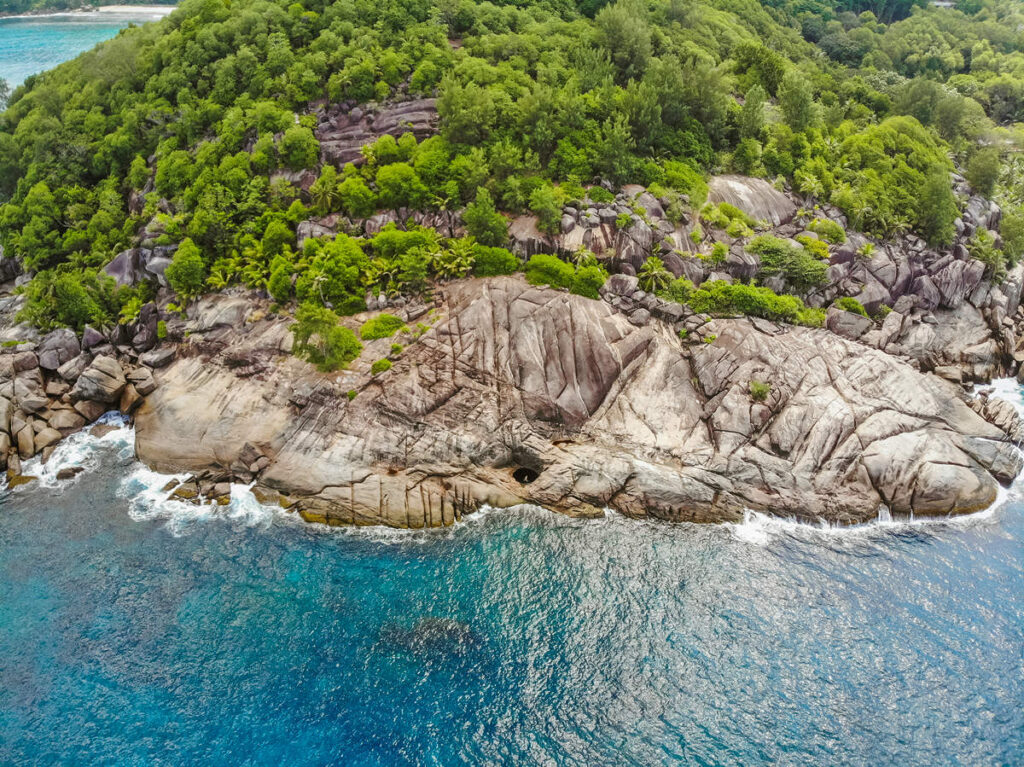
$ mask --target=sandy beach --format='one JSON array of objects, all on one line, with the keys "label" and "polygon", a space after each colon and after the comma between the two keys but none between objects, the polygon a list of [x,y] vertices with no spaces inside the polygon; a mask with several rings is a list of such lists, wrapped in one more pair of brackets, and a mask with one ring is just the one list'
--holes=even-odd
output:
[{"label": "sandy beach", "polygon": [[111,13],[122,14],[126,13],[163,16],[168,14],[175,10],[176,6],[164,5],[110,5],[106,6],[100,6],[97,10],[98,13]]}]

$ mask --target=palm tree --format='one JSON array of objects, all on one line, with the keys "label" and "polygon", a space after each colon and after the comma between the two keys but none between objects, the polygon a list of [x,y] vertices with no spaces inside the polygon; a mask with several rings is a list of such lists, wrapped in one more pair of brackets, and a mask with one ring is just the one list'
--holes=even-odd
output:
[{"label": "palm tree", "polygon": [[640,287],[647,292],[656,294],[666,289],[672,280],[672,274],[666,269],[662,260],[658,257],[650,256],[643,264],[638,274]]},{"label": "palm tree", "polygon": [[443,279],[459,278],[465,276],[472,268],[475,262],[474,248],[475,242],[472,237],[449,240],[448,249],[443,249],[433,255],[432,262],[433,268],[436,274]]}]

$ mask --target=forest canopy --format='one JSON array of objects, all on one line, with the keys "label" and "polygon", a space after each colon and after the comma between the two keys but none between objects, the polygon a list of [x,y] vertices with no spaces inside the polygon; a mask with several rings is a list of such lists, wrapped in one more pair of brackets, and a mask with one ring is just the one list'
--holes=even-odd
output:
[{"label": "forest canopy", "polygon": [[[238,282],[270,290],[280,300],[318,301],[341,312],[358,310],[366,291],[414,291],[436,275],[508,268],[508,259],[489,251],[507,245],[506,216],[530,210],[544,227],[556,227],[562,205],[584,198],[586,188],[641,183],[682,200],[700,201],[707,173],[729,171],[761,176],[843,210],[853,225],[880,237],[915,230],[936,246],[950,242],[957,206],[949,180],[956,163],[988,174],[987,191],[1006,202],[1009,221],[1020,221],[1016,157],[1024,103],[1024,12],[1011,0],[965,0],[952,9],[911,2],[683,0],[546,0],[508,4],[462,0],[231,0],[187,0],[165,20],[130,30],[16,89],[0,124],[0,243],[36,275],[34,318],[43,325],[67,323],[52,304],[60,275],[74,274],[95,322],[110,321],[139,297],[104,287],[97,271],[117,254],[144,241],[198,252],[207,290]],[[366,146],[359,166],[323,164],[316,129],[319,104],[381,102],[435,96],[440,120],[437,136],[386,136]],[[437,211],[461,209],[472,239],[461,245],[421,232],[408,243],[342,237],[297,248],[296,227],[308,217],[336,213],[357,221],[386,209]],[[308,171],[316,182],[302,190],[296,179]]]}]

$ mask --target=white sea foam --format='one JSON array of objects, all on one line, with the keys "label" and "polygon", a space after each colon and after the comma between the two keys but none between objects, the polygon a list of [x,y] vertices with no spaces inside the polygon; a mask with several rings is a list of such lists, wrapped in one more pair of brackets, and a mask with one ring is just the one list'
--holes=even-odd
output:
[{"label": "white sea foam", "polygon": [[133,455],[134,432],[120,413],[110,412],[101,417],[98,423],[117,427],[101,437],[94,436],[89,429],[71,435],[59,442],[45,464],[39,457],[25,461],[22,467],[22,475],[36,477],[36,482],[21,486],[27,488],[38,486],[60,491],[74,483],[78,476],[68,480],[57,480],[57,474],[63,469],[79,467],[85,472],[93,470],[98,466],[99,451],[116,450],[121,458],[128,459]]}]

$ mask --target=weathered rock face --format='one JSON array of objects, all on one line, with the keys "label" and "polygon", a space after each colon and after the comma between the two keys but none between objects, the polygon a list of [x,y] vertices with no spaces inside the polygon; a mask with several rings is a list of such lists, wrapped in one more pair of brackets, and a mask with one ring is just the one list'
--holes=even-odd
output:
[{"label": "weathered rock face", "polygon": [[438,120],[436,99],[428,98],[395,103],[373,109],[348,103],[331,105],[318,112],[318,123],[316,134],[320,144],[322,160],[340,167],[349,162],[358,165],[365,161],[360,149],[383,135],[390,135],[396,138],[407,132],[412,132],[419,141],[435,132]]},{"label": "weathered rock face", "polygon": [[725,202],[735,206],[757,220],[767,221],[774,226],[785,224],[792,220],[797,210],[795,203],[788,197],[763,179],[732,175],[713,176],[709,183],[708,201],[716,203]]},{"label": "weathered rock face", "polygon": [[[284,493],[307,520],[343,524],[381,523],[401,527],[445,526],[484,503],[505,506],[526,500],[569,513],[590,515],[607,506],[632,516],[695,521],[738,520],[745,508],[844,522],[872,519],[883,502],[896,513],[941,514],[974,511],[993,501],[999,483],[1017,475],[1022,462],[1010,436],[1020,429],[1019,419],[994,406],[973,410],[955,386],[890,356],[822,330],[781,328],[762,321],[702,319],[705,343],[683,344],[668,321],[653,319],[640,327],[613,307],[614,291],[601,302],[526,285],[519,277],[459,282],[447,287],[440,323],[405,351],[389,372],[371,378],[362,362],[342,374],[324,375],[285,355],[287,330],[280,320],[260,320],[205,357],[206,340],[154,375],[159,385],[137,412],[137,453],[158,470],[211,470],[222,477],[257,478],[261,490]],[[271,359],[257,375],[239,376],[231,359]],[[760,402],[751,397],[750,381],[768,382],[771,393]]]}]

